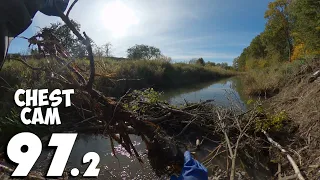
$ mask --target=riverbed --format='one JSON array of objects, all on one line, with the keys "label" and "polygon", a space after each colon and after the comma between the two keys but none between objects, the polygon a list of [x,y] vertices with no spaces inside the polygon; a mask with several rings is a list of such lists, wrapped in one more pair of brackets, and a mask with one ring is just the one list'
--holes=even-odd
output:
[{"label": "riverbed", "polygon": [[[67,170],[71,172],[71,169],[76,168],[80,170],[80,175],[76,178],[79,179],[86,170],[89,164],[83,164],[82,159],[85,154],[89,152],[95,152],[99,154],[100,158],[98,168],[100,168],[99,179],[160,179],[155,174],[152,169],[147,158],[145,145],[139,136],[131,136],[132,140],[144,163],[142,165],[135,157],[131,157],[121,145],[115,144],[115,154],[112,153],[110,140],[107,138],[100,135],[78,135],[78,136],[72,151],[67,164]],[[163,91],[162,99],[167,101],[172,104],[178,105],[180,104],[196,102],[208,100],[214,100],[214,104],[221,106],[229,106],[233,103],[238,103],[242,108],[246,108],[245,104],[248,98],[243,95],[241,91],[241,82],[236,78],[231,78],[217,81],[198,84],[182,88],[174,89],[168,89]],[[43,152],[38,161],[35,168],[45,169],[48,161],[51,161],[54,150],[48,150]],[[212,149],[217,145],[211,142],[204,142],[204,149]],[[198,158],[200,159],[206,156],[207,152],[202,151],[197,154]],[[163,177],[165,180],[167,177]],[[190,141],[191,144],[194,143]]]}]

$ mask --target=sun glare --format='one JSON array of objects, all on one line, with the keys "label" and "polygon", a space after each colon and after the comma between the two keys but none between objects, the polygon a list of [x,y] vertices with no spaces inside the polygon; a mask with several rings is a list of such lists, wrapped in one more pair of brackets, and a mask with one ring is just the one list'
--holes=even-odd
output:
[{"label": "sun glare", "polygon": [[134,11],[125,4],[119,0],[115,0],[108,3],[104,5],[101,17],[103,24],[104,28],[110,31],[114,37],[122,37],[127,35],[128,33],[129,28],[139,23],[139,20],[136,15]]}]

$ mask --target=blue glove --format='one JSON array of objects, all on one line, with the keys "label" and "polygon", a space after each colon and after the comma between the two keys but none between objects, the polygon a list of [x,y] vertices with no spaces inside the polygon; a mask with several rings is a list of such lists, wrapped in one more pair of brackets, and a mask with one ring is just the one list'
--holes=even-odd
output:
[{"label": "blue glove", "polygon": [[68,5],[69,1],[70,0],[45,0],[45,2],[41,9],[40,8],[40,12],[41,12],[49,16],[59,16],[59,14],[54,4],[55,2],[59,10],[61,10],[63,12],[65,11]]},{"label": "blue glove", "polygon": [[182,168],[182,172],[180,176],[179,177],[173,176],[171,176],[171,180],[208,180],[208,174],[207,170],[201,163],[194,159],[192,157],[189,151],[186,151],[184,154],[184,167]]}]

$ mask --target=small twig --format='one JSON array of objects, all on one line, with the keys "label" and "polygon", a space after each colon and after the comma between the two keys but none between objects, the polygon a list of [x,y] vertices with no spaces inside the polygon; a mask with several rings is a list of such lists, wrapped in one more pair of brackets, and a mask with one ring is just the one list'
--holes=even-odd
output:
[{"label": "small twig", "polygon": [[198,115],[194,114],[191,113],[187,112],[186,112],[182,110],[176,109],[169,107],[167,107],[161,104],[157,104],[164,109],[167,109],[173,112],[180,113],[180,114],[184,114],[188,115],[192,117],[196,117]]},{"label": "small twig", "polygon": [[124,81],[140,81],[144,79],[117,79],[113,81],[119,82]]},{"label": "small twig", "polygon": [[25,61],[21,59],[17,58],[11,58],[12,60],[16,60],[24,64],[25,65],[29,68],[33,70],[45,70],[42,68],[37,68],[33,67],[30,65]]},{"label": "small twig", "polygon": [[97,116],[93,116],[93,117],[88,118],[76,124],[80,124],[91,120],[93,119],[98,117]]},{"label": "small twig", "polygon": [[0,76],[0,79],[4,81],[10,88],[6,88],[9,89],[14,89],[4,78]]},{"label": "small twig", "polygon": [[[216,101],[214,100],[206,100],[206,101],[196,104],[188,106],[182,109],[183,110],[189,110],[194,108],[199,107],[202,105]],[[186,105],[188,105],[187,102]]]},{"label": "small twig", "polygon": [[202,136],[203,138],[214,143],[220,144],[222,142],[218,141],[215,141],[204,136]]},{"label": "small twig", "polygon": [[179,134],[175,135],[175,137],[177,137],[184,133],[184,132],[189,126],[191,124],[198,118],[194,117],[193,119],[189,121],[189,122],[182,130]]},{"label": "small twig", "polygon": [[88,51],[88,55],[90,62],[90,74],[89,79],[86,86],[87,90],[91,91],[92,89],[94,79],[95,75],[95,67],[93,54],[90,39],[84,31],[83,34],[84,35],[83,37],[80,33],[75,27],[72,23],[68,17],[69,16],[64,15],[62,11],[58,9],[56,3],[55,5],[57,10],[60,17],[67,25],[71,30],[86,47],[87,53]]},{"label": "small twig", "polygon": [[119,100],[116,105],[114,109],[112,117],[110,121],[108,122],[107,127],[111,124],[112,124],[113,120],[114,120],[115,114],[117,110],[118,107],[122,101],[124,97],[128,96],[126,95],[130,92],[130,88]]},{"label": "small twig", "polygon": [[202,162],[203,163],[209,162],[207,161],[212,158],[210,157],[212,156],[214,152],[219,151],[220,147],[221,149],[222,144],[220,144],[220,145],[214,148],[215,149],[210,152],[212,153],[208,153],[210,154],[206,156]]},{"label": "small twig", "polygon": [[281,165],[282,164],[278,163],[278,170],[274,176],[278,176],[278,180],[281,180]]},{"label": "small twig", "polygon": [[166,120],[168,120],[168,118],[173,114],[170,112],[168,113],[163,116],[156,118],[149,117],[145,118],[142,119],[155,123],[161,123]]},{"label": "small twig", "polygon": [[296,151],[292,149],[289,150],[291,151],[297,155],[299,159],[299,164],[301,167],[302,163],[302,159],[300,154]]}]

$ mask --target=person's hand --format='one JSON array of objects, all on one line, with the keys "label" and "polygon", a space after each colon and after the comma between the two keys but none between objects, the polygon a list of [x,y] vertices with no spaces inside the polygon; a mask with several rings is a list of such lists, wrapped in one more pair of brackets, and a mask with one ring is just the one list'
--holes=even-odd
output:
[{"label": "person's hand", "polygon": [[196,160],[192,158],[191,153],[188,151],[187,150],[184,154],[184,166],[182,169],[181,175],[178,177],[175,176],[171,176],[171,180],[208,180],[208,174],[207,170],[201,163]]},{"label": "person's hand", "polygon": [[55,4],[56,4],[58,9],[63,12],[66,10],[67,6],[68,6],[69,0],[45,0],[45,2],[43,6],[41,7],[40,12],[41,12],[49,16],[59,16],[58,10],[56,9]]}]

